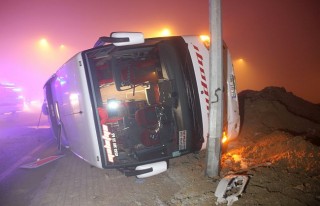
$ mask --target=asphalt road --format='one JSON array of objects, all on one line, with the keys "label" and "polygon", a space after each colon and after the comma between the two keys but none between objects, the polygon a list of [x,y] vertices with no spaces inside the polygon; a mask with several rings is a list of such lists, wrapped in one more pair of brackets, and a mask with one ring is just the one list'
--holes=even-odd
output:
[{"label": "asphalt road", "polygon": [[20,168],[22,165],[36,161],[37,159],[56,154],[60,151],[57,150],[55,139],[51,135],[46,116],[40,116],[40,111],[35,111],[33,112],[22,112],[14,114],[0,115],[0,205],[27,205],[31,200],[33,192],[43,180],[46,173],[50,170],[51,164],[54,164],[54,162],[40,168],[34,169],[26,169]]}]

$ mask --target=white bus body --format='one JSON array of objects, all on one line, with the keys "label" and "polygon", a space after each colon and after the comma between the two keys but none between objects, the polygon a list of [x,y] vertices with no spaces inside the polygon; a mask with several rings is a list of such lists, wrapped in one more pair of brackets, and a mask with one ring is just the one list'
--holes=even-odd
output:
[{"label": "white bus body", "polygon": [[[45,105],[54,134],[60,144],[67,146],[77,155],[92,165],[101,168],[117,168],[121,170],[127,175],[136,175],[140,177],[148,177],[166,170],[168,159],[205,149],[208,132],[209,96],[209,51],[198,36],[181,36],[144,39],[142,33],[114,33],[109,37],[104,37],[99,39],[94,48],[78,53],[63,65],[44,85]],[[238,135],[240,124],[239,112],[234,73],[228,48],[224,45],[224,65],[225,119],[224,130],[231,139]],[[104,46],[105,41],[112,42]]]}]

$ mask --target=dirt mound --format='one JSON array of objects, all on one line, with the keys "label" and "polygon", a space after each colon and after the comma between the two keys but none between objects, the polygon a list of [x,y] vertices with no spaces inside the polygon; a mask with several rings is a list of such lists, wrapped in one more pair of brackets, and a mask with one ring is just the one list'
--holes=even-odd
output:
[{"label": "dirt mound", "polygon": [[247,90],[239,93],[239,102],[241,117],[241,128],[239,137],[234,141],[224,145],[224,150],[222,156],[222,161],[221,176],[232,173],[248,174],[251,178],[248,185],[242,200],[234,205],[319,205],[320,179],[320,106],[306,101],[285,90],[284,88],[274,87],[268,87],[260,91]]},{"label": "dirt mound", "polygon": [[[247,90],[239,93],[239,103],[242,123],[240,135],[237,140],[229,145],[228,152],[223,158],[230,159],[230,155],[241,157],[242,167],[249,167],[261,164],[266,164],[279,165],[293,171],[306,172],[311,175],[315,175],[319,174],[320,168],[319,160],[320,154],[319,145],[320,141],[320,109],[319,105],[313,104],[300,98],[282,88],[276,87],[268,87],[260,91]],[[236,170],[240,168],[232,168]]]},{"label": "dirt mound", "polygon": [[303,136],[315,144],[320,144],[320,106],[304,100],[290,92],[287,92],[284,88],[274,87],[268,87],[260,91],[247,90],[239,93],[239,102],[242,124],[242,133],[249,135],[255,134],[256,137],[258,133],[267,134],[276,131],[285,131],[294,135],[298,135]]}]

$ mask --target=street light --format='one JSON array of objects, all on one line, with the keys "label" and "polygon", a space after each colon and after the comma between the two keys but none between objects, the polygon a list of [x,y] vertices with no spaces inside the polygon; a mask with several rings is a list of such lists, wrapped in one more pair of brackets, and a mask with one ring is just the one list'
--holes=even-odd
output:
[{"label": "street light", "polygon": [[170,29],[166,28],[162,30],[161,35],[162,36],[170,36],[171,34],[171,33]]},{"label": "street light", "polygon": [[233,63],[235,68],[241,69],[240,68],[243,70],[246,66],[247,68],[247,64],[246,60],[245,60],[242,58],[239,58],[235,59]]},{"label": "street light", "polygon": [[46,48],[50,45],[49,44],[46,38],[43,38],[39,40],[39,43],[42,48]]}]

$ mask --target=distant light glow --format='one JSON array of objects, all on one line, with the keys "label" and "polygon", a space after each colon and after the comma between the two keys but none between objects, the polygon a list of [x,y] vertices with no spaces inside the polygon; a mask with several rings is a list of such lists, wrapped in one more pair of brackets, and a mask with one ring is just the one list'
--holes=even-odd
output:
[{"label": "distant light glow", "polygon": [[40,39],[39,43],[41,47],[44,47],[45,48],[49,46],[49,44],[46,38],[41,38],[43,39]]},{"label": "distant light glow", "polygon": [[207,49],[211,48],[210,47],[210,37],[207,35],[200,35],[200,39],[204,44]]},{"label": "distant light glow", "polygon": [[23,90],[20,88],[13,88],[12,90],[16,92],[21,92]]},{"label": "distant light glow", "polygon": [[210,41],[210,37],[207,35],[200,35],[201,42],[202,41]]},{"label": "distant light glow", "polygon": [[166,28],[162,30],[161,35],[162,36],[170,36],[171,34],[171,33],[170,29]]},{"label": "distant light glow", "polygon": [[37,111],[40,109],[41,109],[42,103],[42,101],[38,100],[30,100],[32,101],[28,101],[30,102],[28,103],[24,101],[24,111],[28,112]]},{"label": "distant light glow", "polygon": [[242,58],[238,58],[233,61],[235,62],[233,62],[236,69],[241,69],[242,70],[246,68],[248,66],[246,61]]},{"label": "distant light glow", "polygon": [[26,102],[24,102],[23,107],[23,111],[29,112],[31,110],[29,106]]},{"label": "distant light glow", "polygon": [[32,100],[31,102],[30,100],[30,105],[36,106],[40,107],[42,104],[43,103],[39,100]]},{"label": "distant light glow", "polygon": [[14,86],[14,84],[13,83],[5,82],[0,83],[6,86]]}]

